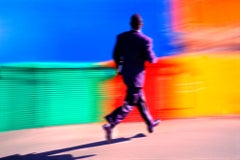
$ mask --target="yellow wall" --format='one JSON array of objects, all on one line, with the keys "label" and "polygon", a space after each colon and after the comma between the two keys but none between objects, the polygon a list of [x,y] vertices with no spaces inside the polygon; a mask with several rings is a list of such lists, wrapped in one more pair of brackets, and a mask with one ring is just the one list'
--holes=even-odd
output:
[{"label": "yellow wall", "polygon": [[180,56],[176,57],[177,61],[184,66],[185,71],[175,76],[175,92],[173,92],[175,95],[175,106],[179,106],[179,109],[177,113],[176,117],[208,116],[232,114],[240,114],[240,54],[234,53],[229,53],[205,54],[201,54],[189,55]]}]

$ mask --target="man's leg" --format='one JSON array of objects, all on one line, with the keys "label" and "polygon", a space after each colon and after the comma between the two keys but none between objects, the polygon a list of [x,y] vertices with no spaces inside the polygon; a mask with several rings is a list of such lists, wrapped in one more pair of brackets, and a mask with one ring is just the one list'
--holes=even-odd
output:
[{"label": "man's leg", "polygon": [[128,86],[127,93],[125,100],[125,103],[121,106],[116,109],[111,113],[109,115],[105,116],[106,121],[107,119],[108,124],[105,124],[103,127],[106,133],[106,138],[108,141],[112,141],[111,140],[112,129],[123,120],[125,119],[127,115],[131,112],[133,108],[137,103],[139,100],[138,88]]},{"label": "man's leg", "polygon": [[116,109],[111,113],[109,115],[105,116],[106,121],[107,119],[108,124],[104,124],[103,127],[104,131],[105,129],[106,135],[106,139],[110,142],[111,142],[112,136],[112,129],[124,119],[125,119],[125,118],[132,110],[134,106],[130,106],[126,101],[123,105],[124,106],[121,106]]},{"label": "man's leg", "polygon": [[140,99],[139,100],[137,104],[137,107],[141,115],[148,127],[148,132],[152,133],[153,132],[153,128],[159,124],[160,122],[160,120],[153,120],[153,119],[147,106],[145,102],[143,94],[141,93]]},{"label": "man's leg", "polygon": [[109,115],[105,116],[105,118],[107,121],[111,126],[111,128],[113,128],[123,120],[124,120],[127,115],[131,112],[134,106],[127,105],[129,104],[126,101],[124,104],[116,109],[111,113]]}]

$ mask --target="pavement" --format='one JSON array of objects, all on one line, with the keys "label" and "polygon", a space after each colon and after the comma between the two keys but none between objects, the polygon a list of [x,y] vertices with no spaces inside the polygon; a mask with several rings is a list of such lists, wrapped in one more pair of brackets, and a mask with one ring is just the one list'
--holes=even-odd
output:
[{"label": "pavement", "polygon": [[113,135],[113,141],[110,145],[106,140],[102,127],[103,123],[85,124],[51,127],[41,128],[4,132],[0,133],[0,160],[76,160],[80,159],[97,160],[240,160],[240,115],[236,116],[212,117],[207,117],[188,119],[183,119],[167,120],[163,121],[155,128],[154,133],[148,133],[144,122],[128,123],[122,123],[115,128]]}]

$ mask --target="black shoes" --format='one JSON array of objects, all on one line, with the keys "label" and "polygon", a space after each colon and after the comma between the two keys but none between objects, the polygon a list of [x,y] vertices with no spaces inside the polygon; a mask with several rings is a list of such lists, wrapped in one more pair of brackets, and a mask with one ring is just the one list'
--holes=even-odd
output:
[{"label": "black shoes", "polygon": [[157,126],[160,122],[160,120],[158,119],[154,121],[153,124],[152,123],[149,127],[148,125],[148,132],[151,133],[153,132],[153,128]]},{"label": "black shoes", "polygon": [[103,127],[104,130],[106,135],[106,139],[110,144],[112,140],[112,129],[110,125],[108,124],[104,124]]},{"label": "black shoes", "polygon": [[[105,136],[107,141],[110,143],[112,142],[112,128],[110,124],[105,124],[102,126],[104,131],[105,131]],[[156,127],[160,122],[160,120],[158,119],[156,120],[149,126],[148,125],[148,129],[147,127],[149,133],[152,133],[155,126]]]}]

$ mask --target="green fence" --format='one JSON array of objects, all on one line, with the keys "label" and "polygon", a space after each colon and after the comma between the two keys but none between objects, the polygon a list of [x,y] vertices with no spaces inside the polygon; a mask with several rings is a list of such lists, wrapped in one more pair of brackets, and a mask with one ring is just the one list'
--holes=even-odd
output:
[{"label": "green fence", "polygon": [[98,122],[102,120],[101,118],[103,113],[101,102],[107,98],[104,88],[104,81],[116,75],[114,69],[97,65],[93,63],[77,63],[73,64],[59,63],[51,64],[43,63],[29,63],[25,64],[21,63],[22,64],[14,64],[1,66],[0,77],[0,131],[5,131],[21,129],[43,127],[47,126],[84,123]]}]

